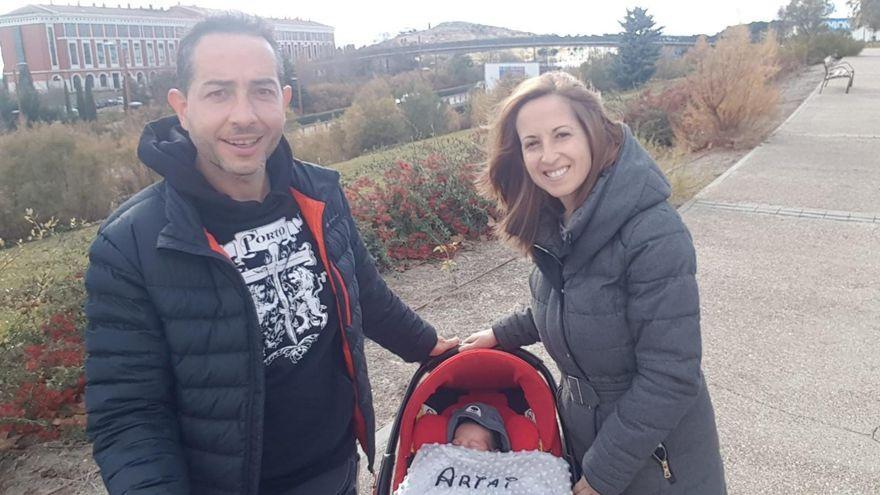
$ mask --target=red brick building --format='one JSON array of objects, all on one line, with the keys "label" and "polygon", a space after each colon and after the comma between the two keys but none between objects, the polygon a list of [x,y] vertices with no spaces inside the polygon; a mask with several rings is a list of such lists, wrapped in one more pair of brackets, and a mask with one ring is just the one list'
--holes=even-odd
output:
[{"label": "red brick building", "polygon": [[[0,52],[3,62],[3,76],[9,90],[15,89],[21,64],[26,63],[38,90],[45,91],[52,87],[62,87],[65,80],[71,90],[77,77],[83,85],[90,78],[96,91],[119,89],[122,84],[122,74],[127,71],[138,82],[147,82],[161,72],[174,70],[178,41],[191,26],[203,18],[219,11],[189,6],[176,6],[167,9],[56,5],[29,5],[0,16]],[[327,25],[296,19],[269,19],[284,55],[292,60],[303,58],[310,60],[330,56],[335,52],[334,29]]]}]

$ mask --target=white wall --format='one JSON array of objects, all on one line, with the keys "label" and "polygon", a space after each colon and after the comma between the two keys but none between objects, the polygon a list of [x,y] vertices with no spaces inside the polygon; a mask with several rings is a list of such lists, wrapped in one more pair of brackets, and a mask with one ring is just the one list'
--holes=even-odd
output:
[{"label": "white wall", "polygon": [[520,78],[528,78],[538,76],[540,72],[539,64],[534,62],[528,63],[487,63],[484,67],[484,81],[487,90],[492,90],[498,83],[502,76],[508,74],[516,76]]}]

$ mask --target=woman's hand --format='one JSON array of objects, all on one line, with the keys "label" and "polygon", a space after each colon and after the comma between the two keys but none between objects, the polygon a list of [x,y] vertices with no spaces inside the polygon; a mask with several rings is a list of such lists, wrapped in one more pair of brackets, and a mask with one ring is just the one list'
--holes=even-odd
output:
[{"label": "woman's hand", "polygon": [[498,342],[494,334],[493,330],[490,329],[476,332],[465,338],[464,343],[459,350],[463,351],[471,349],[486,348],[491,348],[497,346]]},{"label": "woman's hand", "polygon": [[437,342],[434,347],[429,354],[430,358],[431,357],[437,356],[443,353],[459,344],[459,338],[455,337],[448,339],[438,335],[437,338]]},{"label": "woman's hand", "polygon": [[573,495],[601,495],[592,488],[586,480],[586,478],[582,476],[578,482],[575,485],[572,490]]}]

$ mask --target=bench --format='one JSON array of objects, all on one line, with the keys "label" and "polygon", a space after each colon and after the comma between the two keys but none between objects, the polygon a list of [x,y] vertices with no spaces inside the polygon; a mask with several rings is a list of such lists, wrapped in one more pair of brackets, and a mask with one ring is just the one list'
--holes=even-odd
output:
[{"label": "bench", "polygon": [[853,83],[855,71],[850,63],[836,59],[831,56],[827,56],[823,61],[825,71],[825,75],[820,90],[820,94],[829,81],[833,79],[840,78],[848,79],[847,85],[845,89],[845,93],[848,93]]}]

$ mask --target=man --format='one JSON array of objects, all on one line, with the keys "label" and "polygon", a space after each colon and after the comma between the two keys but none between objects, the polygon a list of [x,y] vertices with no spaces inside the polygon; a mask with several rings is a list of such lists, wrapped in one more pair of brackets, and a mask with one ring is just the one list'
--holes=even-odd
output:
[{"label": "man", "polygon": [[167,99],[177,115],[148,124],[137,149],[140,160],[165,178],[126,202],[106,220],[92,246],[87,277],[87,429],[106,486],[111,494],[347,494],[356,492],[357,437],[373,469],[375,425],[363,346],[364,335],[411,362],[451,349],[458,341],[442,339],[385,286],[363,246],[338,181],[338,173],[295,160],[282,133],[292,88],[281,85],[279,54],[270,32],[260,21],[240,16],[223,16],[200,22],[180,43],[178,53],[178,88],[170,91]]}]

